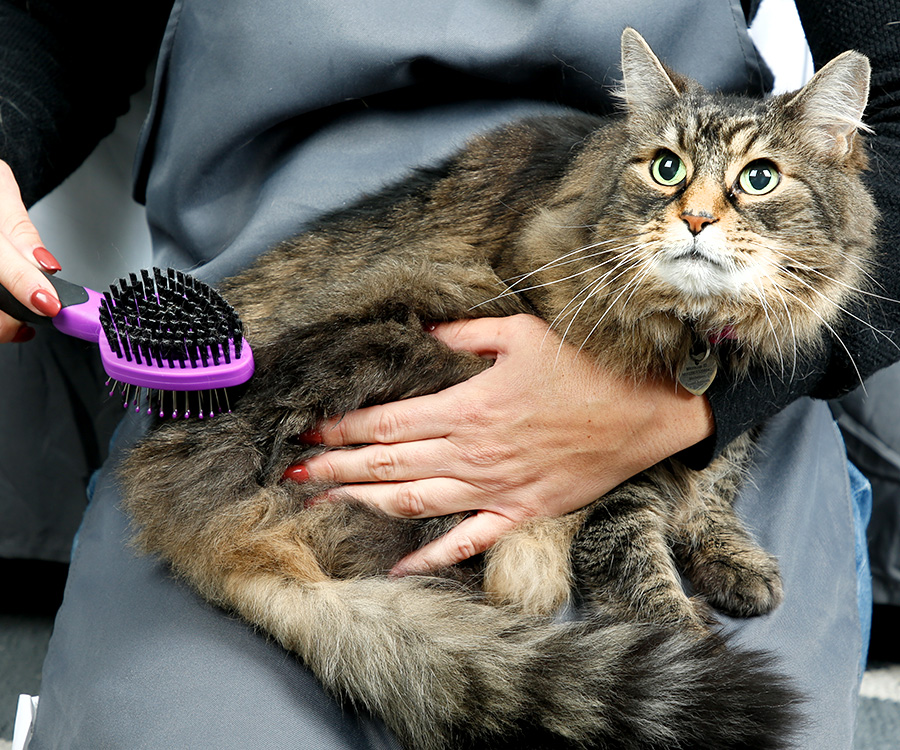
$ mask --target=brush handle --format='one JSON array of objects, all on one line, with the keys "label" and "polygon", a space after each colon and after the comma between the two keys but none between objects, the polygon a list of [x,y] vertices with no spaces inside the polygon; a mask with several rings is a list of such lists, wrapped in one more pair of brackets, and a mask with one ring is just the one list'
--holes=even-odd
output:
[{"label": "brush handle", "polygon": [[37,314],[20,302],[6,289],[0,286],[0,310],[21,321],[33,324],[52,324],[63,333],[96,343],[101,330],[99,320],[99,311],[102,295],[94,291],[51,275],[44,273],[46,279],[55,289],[62,305],[60,312],[53,318]]}]

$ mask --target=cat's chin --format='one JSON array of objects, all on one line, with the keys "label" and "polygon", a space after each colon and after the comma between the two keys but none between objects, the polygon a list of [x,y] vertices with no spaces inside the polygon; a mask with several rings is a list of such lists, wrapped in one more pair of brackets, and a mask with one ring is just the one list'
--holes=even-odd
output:
[{"label": "cat's chin", "polygon": [[656,258],[653,271],[659,282],[694,300],[708,300],[739,297],[745,282],[744,273],[729,263],[724,263],[712,253],[700,247],[690,247],[673,249],[661,254]]}]

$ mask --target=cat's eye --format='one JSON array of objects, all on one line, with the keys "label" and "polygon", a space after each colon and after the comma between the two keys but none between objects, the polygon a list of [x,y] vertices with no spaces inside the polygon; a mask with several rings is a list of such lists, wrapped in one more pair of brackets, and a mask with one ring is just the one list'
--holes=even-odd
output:
[{"label": "cat's eye", "polygon": [[780,174],[774,164],[770,161],[762,159],[752,162],[744,168],[740,174],[738,182],[740,189],[744,192],[751,195],[763,195],[772,191],[780,183]]},{"label": "cat's eye", "polygon": [[670,151],[666,150],[661,150],[651,164],[651,175],[656,182],[662,185],[669,187],[677,185],[685,179],[687,172],[684,162],[677,155]]}]

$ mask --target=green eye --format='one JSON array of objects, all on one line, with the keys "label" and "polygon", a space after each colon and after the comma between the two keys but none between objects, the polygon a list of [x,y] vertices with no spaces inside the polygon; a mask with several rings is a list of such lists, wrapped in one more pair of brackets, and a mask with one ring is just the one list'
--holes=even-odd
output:
[{"label": "green eye", "polygon": [[686,168],[682,160],[676,155],[670,151],[662,150],[656,157],[651,164],[651,175],[656,182],[665,186],[675,186],[682,182],[686,176]]},{"label": "green eye", "polygon": [[763,195],[772,191],[780,183],[780,174],[774,164],[767,160],[756,160],[744,168],[739,177],[739,185],[742,191],[751,195]]}]

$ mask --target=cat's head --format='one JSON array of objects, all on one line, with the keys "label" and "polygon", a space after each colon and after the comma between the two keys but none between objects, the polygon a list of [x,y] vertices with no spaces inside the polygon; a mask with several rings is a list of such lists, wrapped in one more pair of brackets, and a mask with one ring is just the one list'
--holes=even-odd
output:
[{"label": "cat's head", "polygon": [[812,342],[830,325],[853,290],[862,286],[873,240],[876,210],[859,177],[867,162],[859,133],[868,93],[869,63],[863,55],[848,51],[830,62],[800,91],[763,100],[706,92],[696,83],[667,70],[638,33],[630,29],[622,35],[623,99],[627,115],[617,160],[613,181],[606,175],[596,177],[609,185],[594,216],[580,217],[595,228],[591,240],[597,249],[617,256],[601,269],[605,279],[594,294],[617,317],[678,319],[713,337],[724,331],[764,357]]}]

